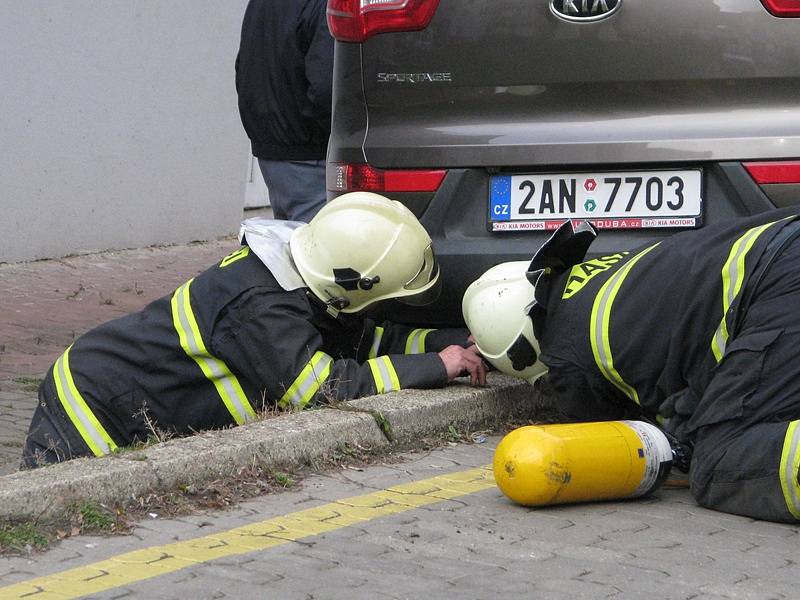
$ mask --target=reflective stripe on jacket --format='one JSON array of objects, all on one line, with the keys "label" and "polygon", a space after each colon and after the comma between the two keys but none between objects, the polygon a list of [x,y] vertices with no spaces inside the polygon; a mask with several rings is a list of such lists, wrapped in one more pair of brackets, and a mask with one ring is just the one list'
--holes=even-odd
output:
[{"label": "reflective stripe on jacket", "polygon": [[786,223],[797,218],[797,209],[774,211],[705,228],[702,236],[692,232],[680,233],[638,250],[596,258],[543,278],[536,297],[547,296],[534,313],[534,325],[542,345],[542,360],[554,371],[568,364],[572,379],[576,370],[586,378],[582,387],[563,380],[565,394],[575,388],[575,410],[579,412],[580,397],[589,386],[598,402],[618,403],[621,399],[641,406],[645,413],[655,418],[664,400],[687,389],[700,395],[710,379],[714,365],[722,359],[729,340],[735,337],[739,312],[746,303],[748,281],[766,267],[763,251]]},{"label": "reflective stripe on jacket", "polygon": [[447,378],[443,363],[435,353],[452,343],[466,343],[467,330],[426,330],[388,324],[378,327],[371,320],[355,315],[341,315],[335,320],[304,288],[285,291],[253,252],[244,247],[137,313],[104,324],[79,337],[55,364],[44,389],[57,390],[58,402],[93,454],[100,455],[153,435],[154,429],[183,434],[249,422],[266,406],[298,411],[308,405],[359,397],[411,387],[428,388],[445,386]]}]

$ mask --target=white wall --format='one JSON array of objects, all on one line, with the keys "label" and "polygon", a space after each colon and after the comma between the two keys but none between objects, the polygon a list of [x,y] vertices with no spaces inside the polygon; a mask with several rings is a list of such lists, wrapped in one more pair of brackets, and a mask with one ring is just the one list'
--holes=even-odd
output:
[{"label": "white wall", "polygon": [[234,80],[234,64],[245,0],[0,0],[0,263],[110,249],[207,239],[234,232],[243,213],[248,143],[238,117]]}]

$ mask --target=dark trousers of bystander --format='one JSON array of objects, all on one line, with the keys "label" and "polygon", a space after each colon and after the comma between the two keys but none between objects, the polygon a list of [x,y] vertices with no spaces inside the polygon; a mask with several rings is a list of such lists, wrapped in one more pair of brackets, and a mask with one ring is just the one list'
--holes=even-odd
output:
[{"label": "dark trousers of bystander", "polygon": [[326,197],[325,160],[299,161],[282,161],[259,159],[259,166],[268,189],[271,206],[276,219],[307,222],[325,205]]}]

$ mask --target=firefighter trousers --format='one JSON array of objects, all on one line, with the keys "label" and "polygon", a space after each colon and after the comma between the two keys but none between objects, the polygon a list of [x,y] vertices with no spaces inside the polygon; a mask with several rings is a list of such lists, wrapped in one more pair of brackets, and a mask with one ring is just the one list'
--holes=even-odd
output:
[{"label": "firefighter trousers", "polygon": [[75,457],[91,455],[90,450],[72,423],[58,400],[53,383],[52,369],[39,387],[39,401],[30,425],[23,450],[21,469],[29,469],[71,459]]},{"label": "firefighter trousers", "polygon": [[695,446],[690,472],[691,491],[700,504],[714,509],[764,520],[794,522],[800,519],[800,485],[797,480],[800,463],[800,298],[800,240],[796,239],[786,245],[757,283],[738,332],[727,348],[699,402],[690,422],[694,430]]}]

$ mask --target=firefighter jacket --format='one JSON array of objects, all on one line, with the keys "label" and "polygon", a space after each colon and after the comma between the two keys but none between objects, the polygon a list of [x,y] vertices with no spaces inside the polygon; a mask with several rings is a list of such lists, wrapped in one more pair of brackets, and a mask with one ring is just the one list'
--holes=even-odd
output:
[{"label": "firefighter jacket", "polygon": [[[544,273],[536,285],[537,306],[533,309],[534,330],[542,348],[542,360],[549,368],[549,380],[572,416],[615,414],[632,402],[646,414],[655,418],[666,401],[675,402],[675,394],[702,395],[716,364],[720,362],[736,333],[738,320],[747,307],[749,285],[770,263],[763,252],[786,225],[798,217],[796,210],[770,212],[704,229],[702,235],[688,231],[632,251],[619,252]],[[586,407],[586,397],[594,398],[595,405]],[[554,247],[544,251],[559,252]]]},{"label": "firefighter jacket", "polygon": [[155,301],[139,312],[101,325],[76,340],[53,365],[40,390],[49,403],[59,404],[92,453],[99,456],[131,442],[147,439],[152,427],[181,434],[245,423],[267,406],[298,410],[309,404],[378,394],[411,387],[426,388],[443,387],[448,379],[442,360],[434,353],[453,343],[466,344],[467,330],[432,330],[386,324],[378,326],[372,320],[355,315],[331,316],[306,288],[284,289],[251,248],[244,246],[167,296]]},{"label": "firefighter jacket", "polygon": [[[795,397],[785,399],[787,408],[781,408],[780,370],[775,373],[775,390],[760,383],[763,354],[780,338],[787,349],[796,346],[778,320],[796,321],[785,301],[763,302],[769,292],[780,298],[778,270],[799,272],[784,250],[800,235],[800,211],[796,208],[772,211],[705,228],[700,232],[684,232],[640,248],[582,260],[593,235],[560,230],[534,257],[530,273],[539,272],[531,314],[543,361],[549,367],[548,382],[563,418],[580,422],[642,416],[660,422],[686,444],[703,441],[703,452],[692,461],[692,492],[707,506],[774,520],[800,519],[800,487],[796,478],[800,460],[800,432],[789,426],[789,419],[800,419],[800,404]],[[766,421],[775,421],[776,431],[760,433],[757,449],[750,441],[733,449],[737,439],[746,439],[743,430]],[[793,294],[800,294],[799,277],[783,277]],[[770,268],[782,252],[780,269]],[[759,314],[758,323],[748,313]]]}]

